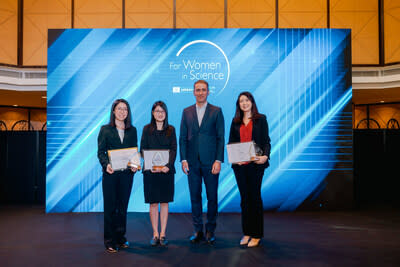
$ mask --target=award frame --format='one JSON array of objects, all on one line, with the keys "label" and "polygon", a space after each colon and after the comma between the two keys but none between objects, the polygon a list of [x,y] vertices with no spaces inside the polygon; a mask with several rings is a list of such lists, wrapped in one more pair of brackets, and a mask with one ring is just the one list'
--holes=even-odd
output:
[{"label": "award frame", "polygon": [[138,169],[139,170],[141,169],[140,158],[140,152],[139,152],[137,147],[129,147],[131,148],[118,149],[108,150],[107,152],[110,164],[114,171],[115,170],[124,170],[133,167]]},{"label": "award frame", "polygon": [[247,162],[254,161],[258,160],[256,152],[256,145],[253,140],[248,142],[244,142],[232,143],[226,145],[229,163],[233,164],[241,162]]},{"label": "award frame", "polygon": [[145,149],[147,150],[143,150],[144,168],[143,170],[152,170],[156,172],[159,171],[168,164],[169,160],[169,149]]}]

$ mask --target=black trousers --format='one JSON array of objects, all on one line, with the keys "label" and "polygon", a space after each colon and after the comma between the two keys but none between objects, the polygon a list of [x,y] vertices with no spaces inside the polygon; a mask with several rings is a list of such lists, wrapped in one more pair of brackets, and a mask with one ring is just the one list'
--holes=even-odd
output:
[{"label": "black trousers", "polygon": [[212,166],[189,165],[189,169],[188,179],[191,203],[192,215],[193,223],[195,231],[198,232],[203,231],[203,219],[202,190],[202,181],[204,180],[205,187],[206,191],[207,201],[207,221],[205,227],[207,232],[214,232],[216,228],[216,222],[218,214],[218,186],[219,174],[215,175],[211,173]]},{"label": "black trousers", "polygon": [[126,232],[127,210],[132,187],[134,174],[129,169],[124,171],[115,171],[113,174],[103,173],[102,183],[104,207],[104,241],[105,245],[114,245],[126,242],[125,234]]},{"label": "black trousers", "polygon": [[235,174],[236,179],[241,198],[242,222],[242,228],[243,234],[256,238],[263,238],[263,204],[261,196],[261,186],[265,167],[252,163],[245,165],[235,165],[233,169]]}]

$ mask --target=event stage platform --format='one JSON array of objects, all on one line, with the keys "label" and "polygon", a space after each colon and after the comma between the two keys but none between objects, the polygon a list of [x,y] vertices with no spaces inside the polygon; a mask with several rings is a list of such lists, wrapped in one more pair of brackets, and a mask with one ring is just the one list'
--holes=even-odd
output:
[{"label": "event stage platform", "polygon": [[73,213],[45,214],[44,207],[9,206],[0,208],[0,266],[180,266],[337,266],[400,266],[400,212],[394,210],[376,211],[322,212],[264,213],[265,236],[261,248],[243,249],[237,245],[241,236],[240,214],[220,213],[216,234],[218,242],[212,247],[206,244],[194,245],[189,244],[188,237],[192,231],[190,214],[170,214],[167,235],[170,242],[168,248],[150,247],[149,242],[152,232],[147,213],[128,213],[128,231],[127,236],[131,244],[130,248],[111,255],[105,251],[102,243],[103,213]]}]

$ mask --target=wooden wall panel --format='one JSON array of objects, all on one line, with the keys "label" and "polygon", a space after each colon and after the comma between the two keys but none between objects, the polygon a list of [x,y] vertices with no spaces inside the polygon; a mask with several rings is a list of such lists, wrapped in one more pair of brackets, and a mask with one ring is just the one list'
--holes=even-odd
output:
[{"label": "wooden wall panel", "polygon": [[173,28],[173,0],[157,0],[145,1],[129,0],[125,0],[125,12],[126,28]]},{"label": "wooden wall panel", "polygon": [[352,64],[379,64],[379,28],[378,5],[378,0],[330,0],[330,22],[332,28],[352,28]]},{"label": "wooden wall panel", "polygon": [[327,28],[327,0],[279,0],[279,17],[279,28]]},{"label": "wooden wall panel", "polygon": [[[380,129],[387,128],[388,122],[392,118],[396,120],[400,123],[400,104],[387,104],[383,105],[369,105],[369,115],[370,119],[374,119],[379,125]],[[354,116],[355,120],[354,125],[354,129],[358,125],[361,120],[367,118],[367,110],[366,106],[356,106],[354,112]],[[359,124],[358,129],[362,129],[366,128],[366,122]],[[377,128],[375,123],[370,122],[370,128]]]},{"label": "wooden wall panel", "polygon": [[122,28],[122,0],[75,0],[74,15],[74,28]]},{"label": "wooden wall panel", "polygon": [[71,0],[24,0],[23,35],[23,65],[30,66],[43,66],[47,65],[47,32],[49,28],[71,28]]},{"label": "wooden wall panel", "polygon": [[5,107],[0,107],[0,120],[1,120],[6,124],[7,130],[11,130],[11,129],[14,124],[15,123],[20,120],[27,120],[28,118],[28,110],[26,109],[13,108]]},{"label": "wooden wall panel", "polygon": [[18,31],[18,0],[1,0],[0,3],[0,63],[16,65],[18,59],[17,55]]},{"label": "wooden wall panel", "polygon": [[227,26],[230,28],[272,28],[276,26],[275,21],[275,6],[276,0],[232,0],[228,1],[227,14]]},{"label": "wooden wall panel", "polygon": [[389,63],[400,62],[400,4],[400,0],[384,0],[384,29],[385,51],[385,63]]},{"label": "wooden wall panel", "polygon": [[[4,122],[6,124],[7,130],[11,130],[13,125],[17,122],[21,120],[25,120],[27,121],[29,117],[29,112],[27,108],[7,107],[0,107],[0,120]],[[46,109],[31,109],[31,126],[32,124],[34,130],[41,130],[47,118]]]},{"label": "wooden wall panel", "polygon": [[224,28],[224,0],[205,0],[201,1],[195,0],[176,0],[176,24],[177,28]]},{"label": "wooden wall panel", "polygon": [[[356,129],[358,124],[359,124],[361,120],[367,117],[367,111],[366,106],[355,106],[353,110],[353,128]],[[364,124],[360,124],[359,127],[359,129],[361,129],[365,128],[365,126]]]},{"label": "wooden wall panel", "polygon": [[31,123],[34,129],[37,130],[41,130],[44,124],[47,120],[47,112],[44,108],[44,110],[40,109],[32,109],[31,111],[30,120],[31,118]]},{"label": "wooden wall panel", "polygon": [[[227,27],[248,28],[275,28],[275,20],[276,0],[206,0],[202,1],[192,0],[175,0],[176,6],[176,28],[223,28],[225,24],[225,2],[227,6]],[[362,65],[379,64],[379,33],[378,0],[330,0],[330,27],[335,28],[352,28],[352,63]],[[47,66],[47,28],[71,28],[71,0],[24,0],[23,35],[23,66]],[[163,28],[170,28],[174,26],[174,0],[125,0],[125,28],[142,28],[146,27]],[[74,0],[74,28],[118,28],[122,27],[123,0]],[[296,28],[311,27],[323,28],[327,26],[327,0],[279,0],[279,28],[292,27]],[[18,60],[18,0],[0,0],[0,63],[16,65]],[[400,27],[400,0],[384,0],[384,35],[385,63],[393,63],[400,62],[400,39],[397,32]]]}]

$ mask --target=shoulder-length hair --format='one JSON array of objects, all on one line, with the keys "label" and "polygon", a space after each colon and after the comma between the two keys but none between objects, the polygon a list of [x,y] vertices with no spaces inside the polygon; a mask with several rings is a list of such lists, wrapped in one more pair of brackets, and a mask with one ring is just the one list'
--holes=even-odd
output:
[{"label": "shoulder-length hair", "polygon": [[124,103],[127,107],[128,114],[124,121],[125,125],[125,129],[132,127],[132,123],[130,106],[128,102],[124,99],[116,99],[113,103],[111,108],[109,125],[113,127],[116,127],[115,120],[115,116],[114,112],[116,107],[119,103]]},{"label": "shoulder-length hair", "polygon": [[244,95],[245,96],[251,101],[252,105],[251,111],[252,117],[250,118],[255,119],[262,117],[261,116],[261,115],[258,111],[258,109],[253,96],[250,92],[246,91],[245,92],[241,92],[238,97],[236,103],[236,109],[234,118],[234,122],[237,123],[242,123],[243,119],[244,113],[240,108],[239,101],[240,101],[240,97]]},{"label": "shoulder-length hair", "polygon": [[171,128],[173,127],[169,127],[168,118],[168,110],[166,104],[162,101],[156,101],[153,105],[151,111],[151,112],[150,131],[152,132],[156,130],[157,128],[156,121],[154,117],[153,113],[157,106],[160,106],[165,112],[165,121],[164,119],[162,130],[167,130],[167,135],[169,136],[171,133]]}]

